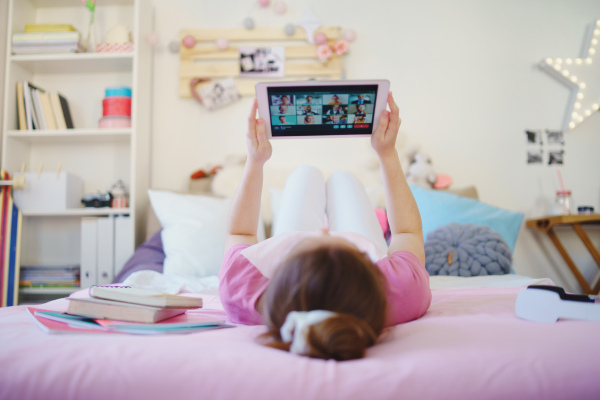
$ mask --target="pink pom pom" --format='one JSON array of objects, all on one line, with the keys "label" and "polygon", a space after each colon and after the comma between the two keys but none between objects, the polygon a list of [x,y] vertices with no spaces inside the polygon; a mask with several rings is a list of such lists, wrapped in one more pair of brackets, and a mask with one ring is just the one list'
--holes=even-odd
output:
[{"label": "pink pom pom", "polygon": [[155,46],[159,43],[159,37],[157,33],[151,32],[153,33],[149,33],[146,37],[146,41],[149,45],[154,47]]},{"label": "pink pom pom", "polygon": [[182,41],[183,45],[187,48],[192,48],[195,46],[196,42],[195,38],[191,35],[188,35],[184,37]]},{"label": "pink pom pom", "polygon": [[229,41],[226,38],[222,37],[218,39],[217,39],[216,43],[218,48],[221,50],[223,50],[227,49],[229,45]]},{"label": "pink pom pom", "polygon": [[346,40],[349,42],[351,42],[355,40],[356,38],[356,32],[352,29],[348,29],[344,31],[343,35],[345,40]]},{"label": "pink pom pom", "polygon": [[320,32],[316,34],[314,38],[317,45],[325,45],[327,42],[327,37],[324,33]]},{"label": "pink pom pom", "polygon": [[258,1],[260,6],[263,7],[268,7],[270,2],[270,0],[260,0]]},{"label": "pink pom pom", "polygon": [[278,2],[274,4],[274,11],[275,13],[280,15],[285,13],[287,9],[287,5],[286,3],[282,1],[278,1]]}]

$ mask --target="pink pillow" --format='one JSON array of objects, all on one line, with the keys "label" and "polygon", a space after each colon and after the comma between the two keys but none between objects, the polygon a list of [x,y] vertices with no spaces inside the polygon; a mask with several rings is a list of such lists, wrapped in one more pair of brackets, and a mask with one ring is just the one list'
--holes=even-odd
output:
[{"label": "pink pillow", "polygon": [[387,237],[387,235],[389,231],[389,226],[386,213],[384,209],[380,208],[375,208],[375,212],[379,223],[383,231],[385,237]]}]

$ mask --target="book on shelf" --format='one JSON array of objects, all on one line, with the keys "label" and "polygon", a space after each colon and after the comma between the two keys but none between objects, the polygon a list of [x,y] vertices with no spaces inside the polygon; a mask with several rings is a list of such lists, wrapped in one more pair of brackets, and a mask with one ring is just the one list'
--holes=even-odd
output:
[{"label": "book on shelf", "polygon": [[140,323],[101,319],[97,319],[31,307],[27,307],[27,312],[42,330],[49,333],[116,333],[139,334],[183,334],[222,328],[233,327],[225,324],[225,319],[208,315],[190,314],[181,314],[156,323]]},{"label": "book on shelf", "polygon": [[65,129],[73,129],[74,127],[67,99],[58,92],[49,92],[27,81],[17,82],[17,105],[19,130],[23,130],[44,129],[48,130]]},{"label": "book on shelf", "polygon": [[22,265],[20,268],[20,279],[19,284],[20,288],[75,288],[80,286],[80,269],[79,265]]},{"label": "book on shelf", "polygon": [[48,32],[62,32],[77,31],[72,25],[68,24],[26,24],[25,29],[25,33]]},{"label": "book on shelf", "polygon": [[187,308],[189,309],[202,307],[202,298],[174,295],[125,286],[93,286],[89,288],[90,296],[100,299],[110,300],[149,306],[172,308]]},{"label": "book on shelf", "polygon": [[40,93],[44,90],[34,86],[30,84],[31,91],[32,97],[33,109],[33,113],[37,122],[36,124],[38,128],[37,129],[43,130],[47,129],[43,110],[40,98]]},{"label": "book on shelf", "polygon": [[160,321],[186,312],[188,308],[173,308],[155,307],[94,298],[70,298],[67,312],[69,314],[101,319],[110,319],[124,321],[152,323]]},{"label": "book on shelf", "polygon": [[45,127],[45,129],[54,130],[58,129],[54,114],[54,113],[50,99],[49,93],[45,92],[39,92],[38,95],[40,101]]},{"label": "book on shelf", "polygon": [[36,32],[14,33],[12,36],[12,52],[15,54],[36,54],[59,53],[70,53],[82,51],[79,32],[75,31],[42,32]]},{"label": "book on shelf", "polygon": [[70,129],[74,129],[74,127],[70,112],[68,103],[65,97],[63,97],[60,93],[56,92],[51,92],[50,97],[51,103],[57,126],[57,129],[61,130]]},{"label": "book on shelf", "polygon": [[23,82],[17,82],[17,104],[18,122],[20,130],[27,130],[27,123],[25,111],[25,106]]},{"label": "book on shelf", "polygon": [[21,288],[30,287],[35,287],[39,288],[44,287],[78,287],[80,275],[79,265],[22,265],[19,285]]}]

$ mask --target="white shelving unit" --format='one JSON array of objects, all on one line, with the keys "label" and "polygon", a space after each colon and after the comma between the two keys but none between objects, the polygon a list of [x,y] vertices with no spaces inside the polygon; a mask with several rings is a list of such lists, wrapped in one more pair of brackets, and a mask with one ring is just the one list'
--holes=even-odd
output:
[{"label": "white shelving unit", "polygon": [[[150,133],[152,48],[145,43],[145,36],[152,31],[153,17],[152,2],[147,0],[102,0],[97,3],[95,20],[98,43],[105,41],[106,31],[116,24],[125,25],[130,29],[135,48],[134,52],[125,54],[91,52],[67,54],[11,55],[11,37],[13,33],[24,32],[25,25],[31,23],[67,23],[72,25],[85,37],[88,28],[89,12],[79,0],[9,0],[8,11],[2,135],[2,168],[14,175],[25,162],[27,171],[36,171],[42,163],[46,170],[53,170],[60,163],[62,170],[80,176],[84,184],[84,193],[106,191],[118,180],[122,180],[129,189],[130,205],[128,209],[92,209],[80,208],[61,211],[37,210],[24,213],[21,265],[80,264],[80,218],[90,216],[130,215],[135,222],[132,232],[136,246],[143,239],[149,182],[150,160]],[[75,129],[63,130],[19,130],[16,105],[16,83],[25,80],[48,91],[58,91],[68,100]],[[105,88],[116,85],[130,86],[132,90],[132,127],[124,129],[98,129],[98,122],[102,115],[102,103]],[[38,294],[44,299],[68,295],[71,291],[62,289],[22,289],[19,293],[29,300]]]}]

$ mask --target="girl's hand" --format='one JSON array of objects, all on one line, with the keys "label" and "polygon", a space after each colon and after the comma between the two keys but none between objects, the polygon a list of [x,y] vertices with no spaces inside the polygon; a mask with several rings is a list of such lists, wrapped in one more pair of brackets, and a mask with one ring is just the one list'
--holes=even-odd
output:
[{"label": "girl's hand", "polygon": [[399,109],[394,100],[391,91],[388,95],[388,103],[391,111],[384,110],[381,115],[379,120],[379,124],[377,128],[373,133],[371,139],[371,144],[373,148],[380,157],[384,156],[393,151],[395,151],[395,144],[401,122],[399,115]]},{"label": "girl's hand", "polygon": [[270,142],[267,137],[265,124],[262,118],[256,118],[257,110],[257,100],[254,98],[248,121],[247,145],[248,149],[248,161],[254,162],[263,165],[272,156],[272,147]]}]

